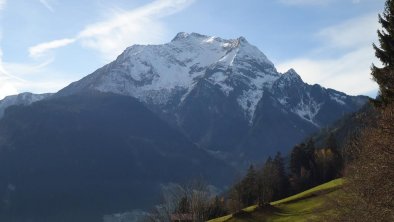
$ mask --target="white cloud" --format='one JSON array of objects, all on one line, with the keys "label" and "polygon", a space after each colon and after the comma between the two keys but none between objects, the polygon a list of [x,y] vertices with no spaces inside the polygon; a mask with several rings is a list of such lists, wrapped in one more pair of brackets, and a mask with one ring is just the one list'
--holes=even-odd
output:
[{"label": "white cloud", "polygon": [[[9,84],[9,80],[13,79],[11,75],[7,72],[3,66],[3,59],[2,61],[3,54],[1,48],[0,49],[0,99],[3,99],[5,96],[15,94],[17,93],[17,89],[10,83]],[[6,4],[6,0],[0,0],[0,11],[3,10]],[[0,41],[1,39],[1,32],[0,34]]]},{"label": "white cloud", "polygon": [[4,67],[2,58],[3,54],[2,55],[2,51],[0,48],[0,99],[3,99],[5,96],[14,94],[18,93],[16,87],[10,82],[15,81],[23,81],[9,74]]},{"label": "white cloud", "polygon": [[318,32],[317,36],[322,39],[324,39],[329,47],[344,48],[351,48],[358,47],[366,45],[371,45],[376,38],[377,34],[376,33],[377,29],[381,27],[378,22],[378,17],[377,13],[372,13],[357,18],[351,19],[342,23],[341,24],[325,28]]},{"label": "white cloud", "polygon": [[[71,79],[58,79],[58,76],[68,76],[66,75],[60,75],[53,71],[48,69],[48,65],[53,61],[52,59],[46,60],[43,63],[33,64],[7,63],[2,60],[2,52],[0,48],[0,100],[9,95],[14,95],[19,93],[28,91],[38,93],[50,92],[54,92],[63,87],[67,84],[71,82]],[[46,79],[46,81],[42,81],[42,79]]]},{"label": "white cloud", "polygon": [[29,49],[31,55],[42,54],[49,50],[70,44],[76,41],[80,42],[82,46],[97,50],[101,53],[106,60],[112,60],[118,55],[127,47],[133,44],[152,44],[162,42],[164,36],[166,32],[166,27],[159,19],[180,11],[192,4],[195,0],[157,0],[133,10],[127,11],[117,11],[110,19],[86,26],[86,28],[80,31],[74,38],[57,40],[50,42],[40,44]]},{"label": "white cloud", "polygon": [[9,95],[12,95],[17,94],[17,91],[15,87],[7,81],[7,79],[0,76],[0,100]]},{"label": "white cloud", "polygon": [[195,0],[157,0],[151,3],[130,11],[121,11],[116,13],[111,19],[87,26],[86,28],[79,33],[78,37],[84,46],[97,50],[102,53],[107,60],[112,60],[118,55],[127,47],[133,44],[153,44],[162,42],[164,36],[166,32],[166,28],[164,24],[160,22],[160,18],[173,14],[182,10],[190,5]]},{"label": "white cloud", "polygon": [[39,57],[51,50],[54,49],[55,49],[69,45],[75,42],[77,40],[75,39],[66,38],[64,39],[54,40],[54,41],[42,43],[29,48],[28,50],[31,57]]},{"label": "white cloud", "polygon": [[370,72],[370,68],[373,61],[376,61],[373,51],[370,47],[364,47],[348,53],[338,58],[332,59],[324,59],[300,58],[285,62],[279,65],[278,69],[283,72],[289,68],[293,68],[300,74],[304,81],[311,84],[319,83],[325,87],[332,88],[353,95],[367,94],[377,89],[376,83],[371,80]]},{"label": "white cloud", "polygon": [[49,1],[51,0],[39,0],[39,1],[43,6],[49,10],[49,11],[54,12],[54,9],[51,5]]},{"label": "white cloud", "polygon": [[[43,62],[36,64],[28,64],[12,63],[2,62],[3,66],[7,72],[15,75],[13,76],[9,75],[0,75],[0,93],[1,91],[0,99],[6,95],[10,95],[28,91],[31,92],[38,93],[55,92],[66,85],[72,81],[72,79],[67,79],[68,75],[51,70],[48,65],[53,61],[51,60],[47,60]],[[58,76],[63,76],[66,77],[62,79]],[[21,78],[14,77],[16,76],[21,77]]]},{"label": "white cloud", "polygon": [[[36,93],[51,92],[55,92],[74,80],[65,78],[68,76],[63,73],[57,73],[50,69],[48,65],[53,62],[54,58],[50,51],[78,42],[83,46],[99,51],[105,59],[112,60],[118,55],[127,47],[133,44],[148,44],[159,43],[163,41],[163,36],[166,32],[166,27],[159,19],[182,10],[194,2],[194,0],[157,0],[136,9],[128,11],[116,11],[109,19],[93,24],[87,26],[72,38],[67,38],[46,42],[30,47],[28,50],[31,57],[37,59],[48,59],[38,64],[23,64],[3,62],[0,48],[0,99],[7,95],[15,94],[26,91],[32,91]],[[47,0],[39,0],[43,5],[52,11],[51,2]],[[0,8],[6,0],[0,0]],[[64,76],[64,79],[59,79],[59,76]]]},{"label": "white cloud", "polygon": [[[306,82],[313,84],[317,83],[327,87],[342,91],[352,95],[365,94],[370,94],[377,91],[377,84],[371,80],[370,69],[372,62],[379,63],[375,57],[371,42],[376,42],[376,30],[379,26],[378,25],[377,17],[372,15],[368,15],[353,19],[331,27],[328,27],[318,32],[317,37],[324,41],[322,47],[318,48],[312,56],[307,56],[282,62],[277,68],[283,72],[290,68],[294,68]],[[344,51],[343,55],[333,58],[323,58],[330,52],[337,52]]]}]

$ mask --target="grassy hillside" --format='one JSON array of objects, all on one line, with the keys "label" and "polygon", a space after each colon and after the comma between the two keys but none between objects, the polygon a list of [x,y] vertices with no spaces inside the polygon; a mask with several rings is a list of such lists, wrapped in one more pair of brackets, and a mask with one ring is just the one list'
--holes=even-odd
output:
[{"label": "grassy hillside", "polygon": [[230,215],[208,221],[211,222],[255,222],[253,221],[281,222],[324,221],[336,213],[333,209],[334,205],[334,201],[342,192],[343,179],[337,179],[330,182],[326,183],[290,197],[277,201],[271,203],[272,207],[264,208],[266,209],[257,208],[257,206],[253,206],[246,208],[241,212],[233,215]]}]

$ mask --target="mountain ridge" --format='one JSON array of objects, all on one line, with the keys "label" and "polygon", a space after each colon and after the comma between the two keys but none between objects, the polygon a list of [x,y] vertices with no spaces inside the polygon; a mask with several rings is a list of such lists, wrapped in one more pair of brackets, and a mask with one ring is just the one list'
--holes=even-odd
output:
[{"label": "mountain ridge", "polygon": [[[93,90],[134,97],[167,122],[176,127],[195,143],[205,149],[215,152],[233,153],[238,150],[236,155],[243,155],[243,149],[250,149],[250,138],[255,141],[252,150],[264,153],[261,149],[287,152],[293,145],[321,128],[326,127],[345,114],[358,110],[368,99],[363,96],[350,96],[332,89],[326,89],[317,84],[311,85],[305,83],[293,68],[282,74],[277,71],[273,63],[256,47],[252,45],[243,37],[232,39],[225,39],[193,33],[179,32],[171,42],[159,45],[134,45],[129,47],[115,60],[92,73],[60,90],[53,97],[66,96]],[[280,134],[298,135],[273,143],[265,135],[282,135]],[[281,133],[281,127],[288,130]]]},{"label": "mountain ridge", "polygon": [[[287,130],[287,134],[297,136],[284,142],[279,141],[273,144],[266,140],[257,139],[253,150],[262,149],[256,147],[258,143],[265,149],[287,151],[294,144],[318,129],[329,125],[341,116],[357,110],[368,100],[364,96],[350,96],[337,91],[305,83],[294,69],[281,73],[277,71],[273,63],[256,47],[252,45],[243,37],[228,40],[217,37],[182,32],[177,34],[171,42],[160,45],[135,45],[128,48],[113,62],[99,69],[88,76],[62,89],[57,95],[65,95],[89,89],[135,97],[164,119],[179,128],[193,141],[204,148],[213,151],[232,152],[239,149],[238,155],[242,155],[246,145],[242,142],[253,135],[271,134],[270,130],[277,120]],[[256,126],[256,119],[260,114],[255,111],[260,108],[260,112],[266,112],[264,121],[259,121],[260,126]],[[280,129],[276,127],[275,136]],[[256,128],[260,129],[258,133],[254,132]],[[262,102],[264,98],[271,101]],[[286,123],[284,119],[291,120]],[[282,113],[279,117],[276,113]],[[199,119],[198,123],[193,119]]]}]

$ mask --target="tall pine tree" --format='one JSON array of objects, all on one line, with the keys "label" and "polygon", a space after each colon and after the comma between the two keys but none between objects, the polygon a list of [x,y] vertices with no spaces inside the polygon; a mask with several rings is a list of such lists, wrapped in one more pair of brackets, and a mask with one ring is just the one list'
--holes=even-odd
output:
[{"label": "tall pine tree", "polygon": [[248,206],[252,205],[256,203],[258,198],[257,176],[257,173],[253,165],[250,165],[250,166],[247,173],[245,177],[241,182],[241,188],[242,186],[241,195],[241,201],[244,206]]},{"label": "tall pine tree", "polygon": [[285,162],[280,152],[278,152],[275,157],[273,161],[274,167],[277,173],[276,176],[278,177],[277,180],[277,184],[275,185],[274,192],[273,200],[277,200],[285,197],[289,194],[290,186],[288,177],[285,170]]},{"label": "tall pine tree", "polygon": [[346,183],[343,189],[344,197],[339,200],[337,210],[340,214],[336,221],[394,221],[394,136],[394,71],[394,0],[386,0],[385,11],[379,17],[383,30],[378,32],[380,47],[374,46],[377,56],[383,64],[383,68],[372,67],[372,74],[375,81],[379,84],[380,90],[380,99],[375,103],[379,105],[378,110],[379,114],[375,120],[361,131],[358,137],[354,138],[349,145],[351,150],[355,150],[355,158],[347,167]]},{"label": "tall pine tree", "polygon": [[375,104],[384,105],[390,104],[394,102],[394,0],[387,0],[385,7],[385,11],[379,17],[379,21],[383,28],[383,30],[378,30],[379,43],[379,47],[373,44],[375,51],[376,57],[382,62],[383,66],[382,69],[372,64],[372,74],[373,78],[379,85],[380,89],[380,93],[379,98]]}]

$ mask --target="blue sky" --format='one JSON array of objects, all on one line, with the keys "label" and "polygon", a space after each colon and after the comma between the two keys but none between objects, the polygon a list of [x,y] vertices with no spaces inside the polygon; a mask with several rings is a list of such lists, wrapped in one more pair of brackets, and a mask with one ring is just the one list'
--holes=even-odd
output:
[{"label": "blue sky", "polygon": [[377,20],[377,14],[383,11],[384,0],[66,0],[0,0],[0,99],[7,95],[28,91],[36,93],[53,92],[83,77],[116,58],[126,47],[135,44],[159,44],[169,42],[179,31],[193,32],[225,38],[235,38],[243,36],[263,51],[276,65],[279,71],[284,72],[290,68],[294,68],[306,82],[312,84],[316,83],[354,95],[359,94],[375,96],[378,88],[370,78],[370,67],[373,62],[379,64],[374,57],[372,42],[377,42],[376,31],[379,27]]}]

